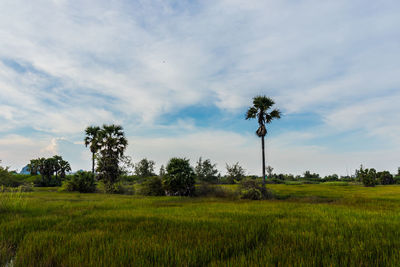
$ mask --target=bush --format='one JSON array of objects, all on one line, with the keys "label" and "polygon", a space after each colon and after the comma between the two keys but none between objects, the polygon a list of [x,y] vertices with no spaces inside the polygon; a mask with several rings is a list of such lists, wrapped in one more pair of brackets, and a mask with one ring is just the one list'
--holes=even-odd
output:
[{"label": "bush", "polygon": [[11,173],[9,171],[8,167],[4,168],[5,167],[0,166],[0,185],[8,187],[17,187],[24,183],[24,179],[21,179],[21,177],[19,174],[18,176]]},{"label": "bush", "polygon": [[263,199],[270,199],[274,198],[274,196],[270,189],[268,189],[262,185],[262,181],[254,179],[246,179],[242,181],[241,182],[239,188],[239,193],[241,198],[244,199],[258,200]]},{"label": "bush", "polygon": [[147,196],[165,196],[165,192],[163,188],[162,181],[160,177],[154,176],[156,177],[151,177],[149,178],[140,185],[139,194]]},{"label": "bush", "polygon": [[251,189],[242,190],[241,194],[241,198],[245,199],[256,200],[260,200],[264,197],[263,196],[260,190],[256,188],[249,188]]},{"label": "bush", "polygon": [[245,170],[239,165],[239,162],[238,162],[234,164],[230,166],[231,165],[226,164],[227,173],[226,178],[227,176],[228,183],[233,184],[236,182],[234,181],[240,181],[244,178],[245,174]]},{"label": "bush", "polygon": [[134,195],[135,193],[134,186],[126,183],[120,182],[115,183],[110,185],[109,183],[105,183],[102,181],[100,181],[97,183],[96,192],[101,193],[119,194],[130,195]]},{"label": "bush", "polygon": [[95,179],[94,175],[90,172],[86,172],[80,171],[81,172],[77,172],[75,175],[74,174],[70,180],[64,182],[63,186],[63,190],[71,192],[72,191],[77,191],[83,193],[90,193],[95,192],[96,188]]},{"label": "bush", "polygon": [[389,173],[391,172],[385,171],[377,173],[377,177],[381,185],[388,185],[393,184],[395,183],[395,179],[394,181],[392,174]]},{"label": "bush", "polygon": [[376,170],[372,168],[370,169],[363,169],[362,165],[360,168],[361,169],[356,171],[358,179],[364,184],[364,186],[372,187],[376,185],[378,183],[377,179],[377,175]]},{"label": "bush", "polygon": [[193,170],[189,163],[189,160],[184,158],[172,158],[168,163],[166,169],[167,172],[163,179],[163,184],[166,191],[167,195],[182,196],[190,196],[194,195],[195,187],[195,175]]},{"label": "bush", "polygon": [[228,198],[232,198],[232,199],[237,197],[237,192],[236,192],[232,190],[226,189],[219,185],[212,184],[206,183],[201,183],[196,189],[196,196],[201,197],[207,197]]},{"label": "bush", "polygon": [[201,157],[200,157],[195,168],[195,172],[198,180],[203,182],[210,183],[217,183],[219,179],[219,176],[218,171],[216,168],[216,164],[212,164],[210,159],[207,159],[203,161]]},{"label": "bush", "polygon": [[118,182],[113,185],[113,190],[108,193],[112,193],[117,194],[130,195],[134,195],[135,191],[133,185],[121,182]]}]

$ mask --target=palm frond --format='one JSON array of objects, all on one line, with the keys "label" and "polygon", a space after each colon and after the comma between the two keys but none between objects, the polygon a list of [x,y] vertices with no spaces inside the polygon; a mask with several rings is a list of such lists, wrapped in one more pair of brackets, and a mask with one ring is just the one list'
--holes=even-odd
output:
[{"label": "palm frond", "polygon": [[247,112],[246,115],[246,120],[254,118],[256,118],[257,113],[257,109],[254,107],[250,107]]}]

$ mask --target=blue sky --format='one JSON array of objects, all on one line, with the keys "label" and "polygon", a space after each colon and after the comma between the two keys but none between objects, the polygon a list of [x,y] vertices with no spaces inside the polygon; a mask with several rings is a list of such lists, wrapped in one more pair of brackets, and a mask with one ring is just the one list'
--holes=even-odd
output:
[{"label": "blue sky", "polygon": [[285,116],[270,125],[267,140],[267,161],[278,172],[300,174],[307,170],[324,174],[337,173],[341,175],[352,173],[360,165],[395,172],[400,165],[400,34],[400,4],[396,1],[319,1],[315,0],[293,1],[240,1],[236,0],[204,1],[87,1],[41,0],[35,1],[5,0],[0,3],[0,113],[0,158],[4,164],[18,170],[32,158],[60,154],[71,162],[73,169],[90,169],[90,153],[82,144],[84,127],[116,122],[124,127],[130,144],[127,152],[136,162],[144,157],[155,160],[158,167],[173,156],[188,157],[193,164],[200,156],[211,159],[224,174],[225,163],[240,162],[249,174],[259,174],[261,164],[260,141],[255,135],[256,121],[244,121],[244,115],[254,96],[260,94],[272,97]]}]

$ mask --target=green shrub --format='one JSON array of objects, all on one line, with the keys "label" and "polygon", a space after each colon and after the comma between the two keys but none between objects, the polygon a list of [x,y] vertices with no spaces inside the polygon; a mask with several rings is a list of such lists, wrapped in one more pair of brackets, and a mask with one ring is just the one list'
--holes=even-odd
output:
[{"label": "green shrub", "polygon": [[165,192],[163,186],[162,181],[160,177],[154,176],[156,177],[151,177],[147,179],[140,185],[139,194],[147,196],[164,196],[165,194]]},{"label": "green shrub", "polygon": [[201,157],[200,157],[195,168],[195,172],[198,180],[203,182],[210,183],[218,183],[218,182],[220,175],[219,176],[218,171],[216,168],[216,164],[212,164],[210,159],[207,159],[203,161]]},{"label": "green shrub", "polygon": [[376,170],[372,168],[370,169],[363,169],[362,165],[360,168],[360,170],[357,170],[357,176],[359,179],[364,185],[364,186],[371,187],[375,186],[378,183]]},{"label": "green shrub", "polygon": [[266,199],[270,199],[274,198],[274,196],[271,190],[263,186],[261,181],[257,179],[244,179],[246,180],[242,180],[238,188],[240,196],[243,199],[250,199],[255,200]]},{"label": "green shrub", "polygon": [[395,182],[395,181],[392,174],[389,173],[391,172],[385,171],[381,172],[378,172],[377,175],[377,179],[378,179],[380,184],[383,185],[387,185],[394,184]]},{"label": "green shrub", "polygon": [[134,195],[135,191],[133,185],[131,184],[126,183],[122,182],[118,182],[113,185],[113,190],[111,193],[117,194],[130,195]]},{"label": "green shrub", "polygon": [[211,197],[224,198],[228,198],[232,199],[236,198],[238,194],[234,190],[230,190],[225,188],[220,185],[218,185],[207,183],[201,183],[196,187],[196,191],[195,195],[199,197]]},{"label": "green shrub", "polygon": [[166,169],[167,172],[163,179],[163,184],[166,191],[167,195],[182,196],[190,196],[194,195],[195,187],[195,175],[193,170],[190,164],[188,159],[182,158],[172,158],[168,163]]},{"label": "green shrub", "polygon": [[8,167],[4,168],[5,167],[0,166],[0,185],[2,185],[8,187],[17,187],[24,183],[24,180],[20,178],[22,177],[20,176],[15,175],[11,173],[10,174]]},{"label": "green shrub", "polygon": [[100,193],[119,194],[130,195],[134,195],[135,193],[134,186],[130,184],[122,182],[118,182],[111,185],[109,183],[105,183],[102,181],[100,181],[97,183],[96,192]]},{"label": "green shrub", "polygon": [[68,180],[63,183],[63,190],[71,192],[72,191],[77,191],[83,193],[88,193],[95,192],[96,188],[95,180],[94,175],[90,172],[85,172],[81,171],[79,172],[78,172],[74,175]]},{"label": "green shrub", "polygon": [[256,200],[260,200],[264,197],[263,196],[260,190],[256,188],[252,188],[248,189],[242,190],[241,194],[241,198],[245,199]]}]

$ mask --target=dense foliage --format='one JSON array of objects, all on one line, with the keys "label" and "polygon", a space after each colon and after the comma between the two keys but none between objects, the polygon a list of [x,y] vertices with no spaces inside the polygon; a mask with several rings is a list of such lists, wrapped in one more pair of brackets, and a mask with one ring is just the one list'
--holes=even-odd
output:
[{"label": "dense foliage", "polygon": [[195,189],[195,175],[193,170],[190,164],[188,159],[180,158],[171,158],[166,167],[166,174],[163,179],[164,188],[165,188],[167,195],[180,196],[193,196]]},{"label": "dense foliage", "polygon": [[97,160],[97,165],[98,179],[102,180],[105,185],[107,191],[114,192],[114,185],[118,180],[122,172],[119,164],[123,156],[126,149],[128,143],[122,128],[121,126],[113,125],[104,125],[97,134],[96,138],[98,151]]},{"label": "dense foliage", "polygon": [[134,165],[134,170],[136,175],[140,177],[148,177],[155,176],[154,170],[155,162],[146,158],[144,158]]},{"label": "dense foliage", "polygon": [[83,193],[91,193],[96,191],[96,186],[94,174],[92,172],[88,172],[80,171],[75,174],[68,180],[64,182],[63,187],[66,191],[77,191]]},{"label": "dense foliage", "polygon": [[35,181],[37,185],[42,186],[60,186],[62,181],[65,177],[67,172],[71,171],[71,167],[69,162],[65,161],[61,156],[57,155],[50,158],[44,158],[32,159],[28,165],[28,168],[31,174],[31,175],[35,175],[40,174],[42,179],[39,183],[39,181]]},{"label": "dense foliage", "polygon": [[147,196],[164,196],[165,194],[165,192],[163,186],[162,181],[160,177],[154,176],[156,177],[151,177],[145,180],[140,186],[139,194]]},{"label": "dense foliage", "polygon": [[202,182],[213,183],[217,183],[219,179],[218,171],[216,168],[216,164],[212,164],[210,159],[207,159],[203,161],[201,157],[200,157],[195,168],[195,173],[198,180]]},{"label": "dense foliage", "polygon": [[237,181],[241,181],[245,176],[245,171],[239,164],[239,162],[236,163],[232,165],[230,165],[226,164],[227,175],[227,179],[228,183],[233,184]]}]

